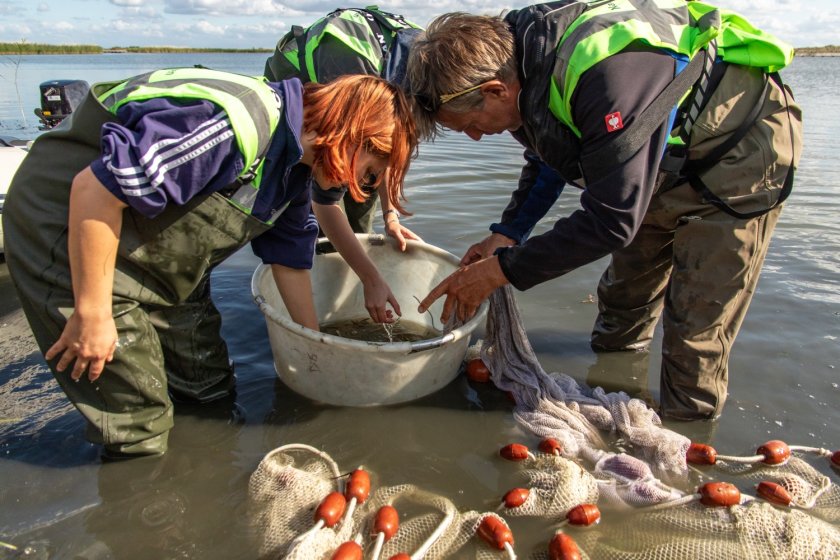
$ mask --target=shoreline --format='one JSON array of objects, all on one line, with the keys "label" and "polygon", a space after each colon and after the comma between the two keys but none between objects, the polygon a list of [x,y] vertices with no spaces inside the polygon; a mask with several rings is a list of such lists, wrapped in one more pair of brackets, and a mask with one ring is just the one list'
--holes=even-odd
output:
[{"label": "shoreline", "polygon": [[114,47],[106,48],[96,45],[57,45],[26,43],[10,43],[0,41],[0,56],[45,55],[89,55],[112,54],[184,54],[207,53],[236,54],[271,53],[275,48],[254,47],[246,49],[224,48],[195,48],[166,46],[148,47]]}]

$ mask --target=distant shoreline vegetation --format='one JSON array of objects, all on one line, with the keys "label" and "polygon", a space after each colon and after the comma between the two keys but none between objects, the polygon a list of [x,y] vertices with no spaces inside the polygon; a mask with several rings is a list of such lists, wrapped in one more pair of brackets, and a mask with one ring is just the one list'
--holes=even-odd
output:
[{"label": "distant shoreline vegetation", "polygon": [[[106,48],[96,45],[57,45],[22,42],[9,43],[0,42],[0,55],[27,55],[50,54],[107,54],[130,53],[255,53],[272,52],[273,48],[231,49],[223,48],[195,48],[160,46],[146,47],[135,46]],[[840,45],[830,45],[819,47],[804,47],[795,49],[796,56],[840,56]]]},{"label": "distant shoreline vegetation", "polygon": [[141,47],[137,46],[104,48],[97,45],[56,45],[20,42],[14,43],[8,43],[0,42],[0,55],[30,55],[53,54],[105,54],[128,53],[253,53],[272,52],[274,49],[262,48],[238,49],[216,48],[193,48],[161,46],[157,47]]},{"label": "distant shoreline vegetation", "polygon": [[840,55],[840,45],[827,45],[829,46],[816,47],[795,48],[795,56],[836,56]]}]

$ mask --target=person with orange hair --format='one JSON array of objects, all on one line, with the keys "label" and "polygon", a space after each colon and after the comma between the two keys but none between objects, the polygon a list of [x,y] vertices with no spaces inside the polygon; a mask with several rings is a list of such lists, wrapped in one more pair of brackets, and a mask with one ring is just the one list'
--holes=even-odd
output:
[{"label": "person with orange hair", "polygon": [[[389,185],[401,185],[418,142],[407,103],[400,89],[375,76],[346,76],[326,85],[301,83],[296,79],[270,84],[261,79],[205,69],[185,68],[156,71],[119,82],[96,84],[68,123],[37,138],[9,188],[4,215],[7,263],[22,306],[40,348],[63,391],[89,422],[88,439],[104,446],[103,459],[164,454],[173,420],[173,401],[207,402],[230,396],[236,383],[227,348],[220,334],[221,318],[210,297],[210,270],[249,242],[256,255],[271,266],[281,297],[295,322],[318,330],[309,275],[318,228],[311,211],[311,183],[324,190],[343,184],[356,193],[387,178]],[[373,321],[392,321],[388,303],[399,313],[397,301],[368,257],[344,255],[364,284],[366,304]],[[400,209],[401,190],[395,188],[388,193],[390,203]]]}]

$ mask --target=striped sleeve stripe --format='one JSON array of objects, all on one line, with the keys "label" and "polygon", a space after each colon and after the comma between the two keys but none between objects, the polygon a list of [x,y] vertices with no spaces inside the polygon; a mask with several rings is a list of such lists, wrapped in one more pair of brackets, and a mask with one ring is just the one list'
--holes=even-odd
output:
[{"label": "striped sleeve stripe", "polygon": [[[227,121],[222,112],[204,123],[200,126],[188,134],[178,138],[169,138],[153,144],[139,160],[139,166],[121,168],[113,167],[112,172],[116,175],[122,176],[141,175],[145,175],[149,161],[155,158],[162,149],[173,144],[183,144],[189,142],[191,138],[202,134],[206,134],[205,129],[216,126],[222,121]],[[221,114],[223,118],[219,118]]]},{"label": "striped sleeve stripe", "polygon": [[166,173],[200,156],[206,152],[211,148],[235,136],[232,130],[228,130],[220,134],[214,136],[204,143],[196,147],[190,152],[181,154],[178,158],[157,166],[157,170],[154,177],[150,178],[146,176],[129,179],[125,179],[117,177],[117,181],[120,186],[123,193],[127,196],[143,196],[155,191],[165,181]]},{"label": "striped sleeve stripe", "polygon": [[[108,167],[113,173],[125,196],[142,196],[151,193],[165,181],[166,173],[200,156],[213,147],[235,136],[228,118],[221,120],[216,119],[214,124],[201,130],[194,131],[191,135],[185,136],[183,141],[173,148],[151,156],[154,147],[150,149],[142,159],[144,166],[114,169],[110,164]],[[160,142],[155,147],[159,147],[164,143]]]}]

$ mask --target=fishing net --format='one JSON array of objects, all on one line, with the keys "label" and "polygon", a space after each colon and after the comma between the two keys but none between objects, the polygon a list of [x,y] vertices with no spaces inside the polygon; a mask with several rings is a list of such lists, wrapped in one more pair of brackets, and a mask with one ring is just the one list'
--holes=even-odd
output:
[{"label": "fishing net", "polygon": [[[781,442],[768,442],[751,457],[718,456],[711,447],[694,445],[685,437],[663,427],[656,413],[641,400],[580,385],[567,375],[546,373],[538,362],[525,333],[511,289],[505,288],[492,294],[486,340],[479,351],[494,384],[511,395],[515,402],[514,414],[521,426],[539,437],[552,439],[554,452],[589,468],[598,488],[597,503],[613,516],[632,516],[632,523],[611,523],[609,531],[574,530],[582,557],[612,559],[741,558],[840,558],[840,532],[836,526],[840,512],[839,487],[802,458],[810,455],[829,456],[828,450],[788,446]],[[557,517],[564,509],[528,508],[531,493],[522,505],[504,510],[506,515],[536,515]],[[573,508],[566,510],[567,523],[585,526],[597,521],[601,514],[572,519]],[[621,441],[628,453],[613,453],[601,435],[606,433]],[[758,494],[775,505],[740,493],[739,488],[758,481]],[[551,466],[528,454],[529,468],[551,471]],[[704,482],[699,488],[690,484],[696,479],[707,480],[727,478],[728,482]],[[580,486],[580,480],[559,478],[558,484]],[[591,495],[585,495],[578,504],[595,504]],[[701,467],[689,468],[688,457]],[[777,506],[792,506],[798,509],[781,509]]]},{"label": "fishing net", "polygon": [[[453,558],[480,529],[492,539],[494,531],[505,531],[508,525],[494,512],[459,511],[447,498],[427,492],[413,485],[401,485],[381,488],[340,508],[341,514],[324,516],[330,518],[330,527],[318,522],[326,497],[349,492],[337,465],[329,455],[306,445],[293,444],[275,449],[264,458],[249,481],[250,513],[261,558],[314,559],[328,558],[348,542],[356,543],[366,558],[390,558],[400,553],[410,554],[415,558]],[[383,506],[398,508],[392,532],[379,530]],[[491,548],[476,553],[476,558],[497,558]]]},{"label": "fishing net", "polygon": [[[543,371],[527,338],[510,287],[492,294],[485,341],[469,350],[468,358],[479,356],[489,371],[489,379],[514,400],[513,416],[523,428],[540,440],[537,452],[517,442],[500,450],[501,457],[520,463],[511,478],[512,487],[496,512],[459,511],[449,499],[410,485],[379,488],[363,500],[353,500],[352,484],[327,454],[304,445],[287,445],[267,454],[250,480],[251,512],[261,558],[390,558],[404,552],[412,558],[514,558],[513,538],[504,518],[533,517],[552,522],[555,532],[546,536],[546,551],[532,554],[531,558],[651,559],[714,558],[840,558],[840,488],[807,460],[827,456],[837,467],[840,453],[767,441],[752,457],[726,456],[663,427],[657,414],[641,400],[581,385],[567,375]],[[341,520],[327,526],[324,505],[334,493],[350,499]],[[399,530],[383,530],[382,512],[391,507]],[[591,530],[587,527],[600,521],[602,508],[610,530]],[[486,542],[486,546],[465,546],[476,534]]]}]

